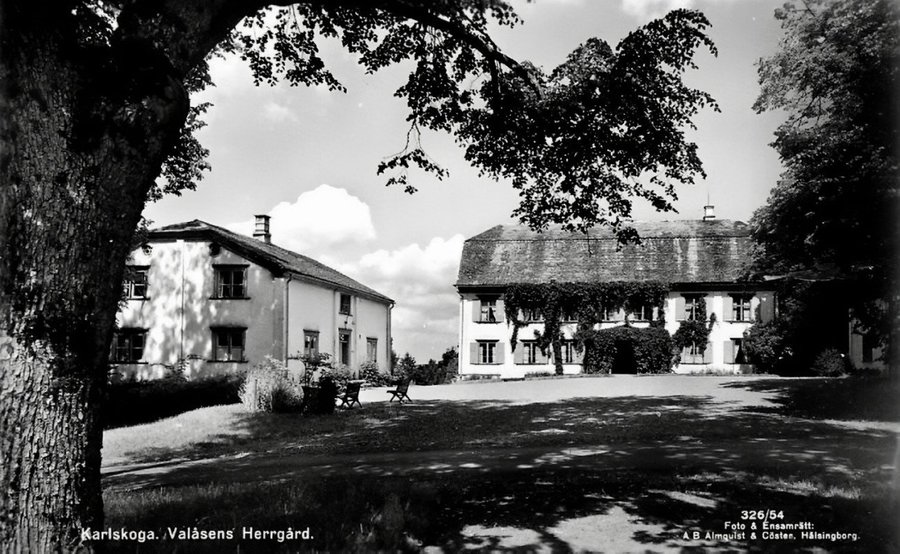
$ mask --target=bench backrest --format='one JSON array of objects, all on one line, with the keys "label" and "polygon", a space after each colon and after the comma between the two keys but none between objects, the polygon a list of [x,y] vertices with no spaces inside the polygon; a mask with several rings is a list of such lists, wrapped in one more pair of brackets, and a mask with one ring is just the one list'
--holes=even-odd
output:
[{"label": "bench backrest", "polygon": [[408,392],[408,387],[409,389],[411,379],[407,378],[399,382],[398,383],[396,387],[396,391],[405,393]]},{"label": "bench backrest", "polygon": [[357,396],[360,391],[361,383],[357,382],[348,382],[346,385],[345,394],[348,396]]}]

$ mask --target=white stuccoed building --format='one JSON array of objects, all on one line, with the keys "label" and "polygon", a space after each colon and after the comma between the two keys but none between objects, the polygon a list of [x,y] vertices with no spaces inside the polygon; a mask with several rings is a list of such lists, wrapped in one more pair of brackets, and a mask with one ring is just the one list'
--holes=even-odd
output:
[{"label": "white stuccoed building", "polygon": [[[751,241],[746,223],[715,219],[711,215],[703,220],[684,220],[634,224],[642,243],[619,248],[616,238],[608,229],[591,229],[587,234],[566,232],[556,225],[541,234],[519,225],[497,226],[465,241],[458,278],[460,374],[520,378],[529,373],[553,372],[553,357],[523,347],[522,341],[544,327],[539,314],[521,314],[527,325],[518,331],[519,343],[514,353],[511,344],[512,325],[504,319],[503,290],[512,283],[587,282],[665,282],[670,289],[664,304],[665,329],[674,334],[682,320],[690,318],[702,298],[708,314],[716,314],[704,353],[684,349],[675,373],[700,373],[708,371],[739,373],[752,371],[742,352],[742,335],[758,318],[766,322],[775,316],[775,294],[771,284],[742,280],[750,256]],[[599,328],[630,324],[640,328],[659,316],[654,308],[637,313],[609,312]],[[564,373],[573,374],[582,372],[581,359],[570,342],[563,341]],[[576,321],[562,322],[564,338],[571,338],[576,329]]]},{"label": "white stuccoed building", "polygon": [[390,372],[391,319],[392,299],[310,258],[271,244],[268,216],[257,216],[254,239],[198,220],[163,227],[149,232],[149,253],[139,248],[132,253],[125,284],[125,299],[117,317],[118,328],[112,344],[111,362],[122,376],[141,379],[158,378],[177,366],[190,378],[238,371],[263,361],[266,355],[286,362],[291,369],[302,369],[300,356],[326,352],[353,371],[366,361],[374,361],[382,372]]}]

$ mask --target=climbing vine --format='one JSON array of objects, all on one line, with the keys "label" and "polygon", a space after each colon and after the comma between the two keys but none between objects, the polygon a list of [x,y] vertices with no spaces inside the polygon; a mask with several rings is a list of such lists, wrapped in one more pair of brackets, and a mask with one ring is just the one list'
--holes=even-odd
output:
[{"label": "climbing vine", "polygon": [[681,322],[678,328],[672,336],[673,341],[675,346],[679,351],[696,343],[698,351],[701,355],[705,352],[711,330],[716,321],[716,315],[712,314],[707,318],[706,302],[704,297],[698,299],[692,319],[687,319]]},{"label": "climbing vine", "polygon": [[[645,307],[656,307],[659,318],[657,325],[661,326],[664,303],[670,286],[661,282],[562,282],[551,281],[543,284],[516,283],[508,286],[504,295],[504,307],[507,320],[512,323],[511,347],[515,350],[520,328],[528,324],[523,314],[540,314],[543,324],[543,332],[535,331],[535,339],[544,356],[552,347],[557,374],[562,374],[561,343],[564,338],[561,331],[562,320],[576,321],[579,329],[588,329],[603,321],[603,313],[622,310],[628,313],[634,313]],[[576,342],[577,347],[582,347]]]}]

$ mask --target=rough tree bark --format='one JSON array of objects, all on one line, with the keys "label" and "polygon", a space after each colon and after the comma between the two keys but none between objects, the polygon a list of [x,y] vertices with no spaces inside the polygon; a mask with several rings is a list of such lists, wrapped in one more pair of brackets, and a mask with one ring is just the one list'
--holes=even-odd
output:
[{"label": "rough tree bark", "polygon": [[65,8],[35,2],[4,6],[0,47],[2,66],[0,186],[0,403],[0,542],[6,551],[56,552],[77,548],[80,530],[102,526],[102,501],[100,495],[101,400],[106,382],[108,348],[114,323],[124,264],[149,188],[187,114],[187,96],[179,82],[171,78],[171,68],[128,50],[120,59],[91,59],[89,50],[73,57],[76,38]]}]

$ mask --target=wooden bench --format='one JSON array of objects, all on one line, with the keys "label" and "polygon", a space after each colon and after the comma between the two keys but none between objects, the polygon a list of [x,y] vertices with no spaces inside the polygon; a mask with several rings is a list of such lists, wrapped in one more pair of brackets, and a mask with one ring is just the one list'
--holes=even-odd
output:
[{"label": "wooden bench", "polygon": [[354,404],[361,407],[361,404],[358,398],[362,381],[351,381],[346,384],[344,393],[337,398],[341,401],[340,407],[349,409],[353,407]]},{"label": "wooden bench", "polygon": [[403,403],[404,399],[409,402],[412,402],[407,393],[409,388],[411,379],[407,378],[397,383],[395,390],[391,390],[385,391],[392,395],[389,401],[391,402],[395,399],[398,399],[399,403]]}]

